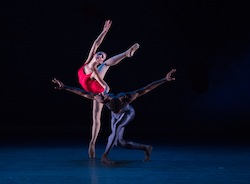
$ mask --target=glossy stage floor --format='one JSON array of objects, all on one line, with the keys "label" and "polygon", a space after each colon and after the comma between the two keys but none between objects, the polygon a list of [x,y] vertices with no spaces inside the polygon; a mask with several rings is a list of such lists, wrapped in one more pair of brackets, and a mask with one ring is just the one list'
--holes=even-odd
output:
[{"label": "glossy stage floor", "polygon": [[239,142],[197,141],[168,140],[160,143],[156,141],[150,141],[154,148],[149,162],[143,162],[144,154],[141,150],[128,150],[115,147],[110,154],[110,158],[117,163],[113,165],[108,165],[100,162],[100,157],[105,147],[105,142],[101,142],[97,144],[95,159],[89,159],[87,153],[87,143],[80,140],[66,139],[60,139],[52,140],[12,141],[2,141],[0,149],[0,183],[3,184],[117,184],[141,184],[177,184],[237,184],[250,183],[250,149],[249,144]]}]

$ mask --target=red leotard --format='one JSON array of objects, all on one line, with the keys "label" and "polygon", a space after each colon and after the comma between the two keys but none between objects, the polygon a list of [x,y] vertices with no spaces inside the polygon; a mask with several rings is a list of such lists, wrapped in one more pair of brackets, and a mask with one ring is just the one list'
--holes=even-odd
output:
[{"label": "red leotard", "polygon": [[85,91],[86,90],[88,92],[98,93],[102,93],[104,90],[104,89],[99,83],[99,82],[94,79],[91,79],[90,77],[92,73],[92,72],[89,74],[85,74],[84,71],[84,66],[87,64],[85,64],[79,68],[78,73],[78,78],[79,82]]}]

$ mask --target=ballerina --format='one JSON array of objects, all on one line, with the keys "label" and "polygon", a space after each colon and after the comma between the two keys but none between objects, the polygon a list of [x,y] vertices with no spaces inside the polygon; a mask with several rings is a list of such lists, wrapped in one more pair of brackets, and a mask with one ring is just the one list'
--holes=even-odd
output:
[{"label": "ballerina", "polygon": [[[111,20],[106,20],[102,31],[96,39],[92,45],[90,51],[86,60],[81,66],[78,70],[78,80],[83,89],[89,92],[98,93],[105,93],[109,92],[110,88],[106,82],[105,82],[104,78],[107,72],[110,67],[116,65],[125,58],[131,58],[140,45],[136,43],[130,47],[130,48],[123,52],[107,59],[107,54],[102,51],[97,52],[97,50],[103,41],[105,37],[111,26],[112,22]],[[95,146],[98,135],[100,130],[101,122],[101,117],[103,106],[103,104],[93,100],[92,113],[92,128],[91,139],[89,145],[88,153],[90,158],[95,158]]]}]

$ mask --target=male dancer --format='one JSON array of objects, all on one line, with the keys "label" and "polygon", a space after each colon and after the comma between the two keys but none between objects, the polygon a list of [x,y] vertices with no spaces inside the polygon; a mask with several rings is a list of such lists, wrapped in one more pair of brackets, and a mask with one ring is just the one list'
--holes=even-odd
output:
[{"label": "male dancer", "polygon": [[102,156],[101,161],[105,163],[110,164],[115,163],[109,159],[108,155],[110,151],[114,145],[129,149],[137,149],[145,151],[145,161],[149,161],[150,159],[151,152],[153,148],[151,145],[146,145],[129,141],[123,139],[124,130],[126,125],[133,120],[135,116],[135,112],[134,108],[129,104],[139,97],[149,92],[165,82],[175,80],[175,78],[171,76],[177,69],[172,69],[163,79],[157,80],[139,89],[129,92],[121,92],[117,94],[109,93],[100,93],[98,94],[90,92],[86,92],[85,90],[77,88],[64,85],[61,81],[54,78],[52,82],[58,85],[54,89],[66,90],[74,93],[89,99],[98,101],[106,106],[110,109],[112,118],[111,119],[111,126],[112,132],[109,136],[105,151]]}]

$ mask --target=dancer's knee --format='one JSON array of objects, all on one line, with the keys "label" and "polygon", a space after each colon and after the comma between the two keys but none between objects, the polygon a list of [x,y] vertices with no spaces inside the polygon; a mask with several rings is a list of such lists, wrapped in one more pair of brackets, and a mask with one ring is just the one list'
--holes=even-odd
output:
[{"label": "dancer's knee", "polygon": [[127,145],[126,141],[124,140],[118,139],[116,143],[117,146],[122,147],[126,147]]}]

